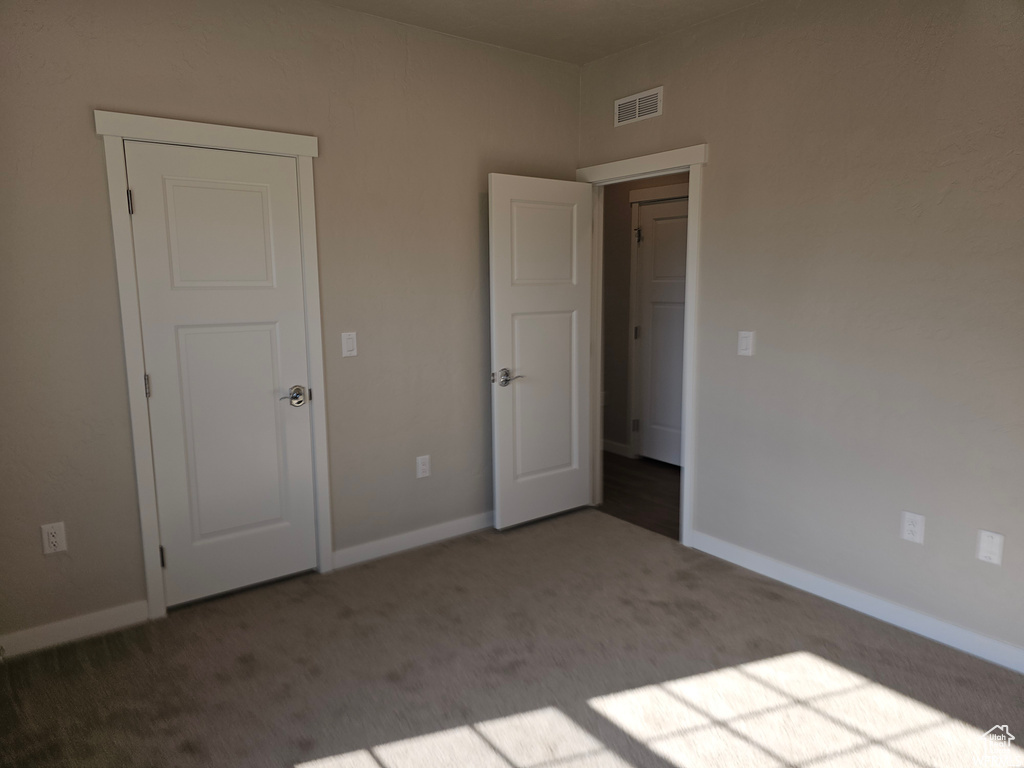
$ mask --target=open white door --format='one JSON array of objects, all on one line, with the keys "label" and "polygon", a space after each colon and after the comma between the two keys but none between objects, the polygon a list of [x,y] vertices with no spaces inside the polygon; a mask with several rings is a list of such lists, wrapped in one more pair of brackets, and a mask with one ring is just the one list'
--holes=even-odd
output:
[{"label": "open white door", "polygon": [[495,174],[489,174],[493,448],[496,528],[501,529],[591,503],[590,359],[591,353],[591,248],[592,192],[591,184]]}]

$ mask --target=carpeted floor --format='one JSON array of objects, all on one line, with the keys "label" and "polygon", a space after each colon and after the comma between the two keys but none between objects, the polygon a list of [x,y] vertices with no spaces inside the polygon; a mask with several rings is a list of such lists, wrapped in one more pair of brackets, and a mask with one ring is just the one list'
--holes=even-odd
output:
[{"label": "carpeted floor", "polygon": [[0,764],[7,766],[161,766],[387,768],[447,766],[554,768],[825,766],[903,766],[945,768],[973,765],[986,746],[980,733],[1004,723],[1024,741],[1024,677],[714,559],[597,511],[587,510],[504,533],[488,531],[327,575],[312,574],[174,611],[166,621],[10,661],[0,669]]}]

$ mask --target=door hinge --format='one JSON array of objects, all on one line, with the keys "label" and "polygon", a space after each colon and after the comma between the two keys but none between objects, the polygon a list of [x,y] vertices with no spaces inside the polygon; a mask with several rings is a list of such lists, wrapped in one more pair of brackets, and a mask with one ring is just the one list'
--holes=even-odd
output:
[{"label": "door hinge", "polygon": [[635,230],[636,236],[636,241],[639,245],[642,241],[642,228],[638,226]]},{"label": "door hinge", "polygon": [[132,190],[128,188],[127,193],[127,197],[128,209],[129,215],[133,215],[134,211]]},{"label": "door hinge", "polygon": [[148,399],[151,395],[151,389],[150,378],[147,372],[144,376],[145,395]]},{"label": "door hinge", "polygon": [[166,568],[165,555],[165,551],[162,545],[159,547],[160,555],[160,563],[162,568]]},{"label": "door hinge", "polygon": [[633,420],[632,421],[632,431],[637,432],[639,431],[640,424],[639,419],[635,419]]},{"label": "door hinge", "polygon": [[634,340],[638,340],[640,337],[640,326],[635,326],[634,329],[634,337],[633,335]]}]

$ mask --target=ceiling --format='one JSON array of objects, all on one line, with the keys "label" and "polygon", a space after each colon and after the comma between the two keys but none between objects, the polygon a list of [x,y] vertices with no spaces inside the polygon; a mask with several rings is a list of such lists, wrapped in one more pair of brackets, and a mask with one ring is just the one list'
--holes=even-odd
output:
[{"label": "ceiling", "polygon": [[326,0],[334,5],[449,34],[573,63],[586,63],[752,4],[759,0]]}]

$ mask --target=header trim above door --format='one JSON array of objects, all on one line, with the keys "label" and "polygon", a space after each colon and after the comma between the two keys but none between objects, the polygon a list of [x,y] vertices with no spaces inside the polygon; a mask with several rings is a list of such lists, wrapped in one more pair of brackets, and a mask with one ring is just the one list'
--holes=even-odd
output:
[{"label": "header trim above door", "polygon": [[601,186],[623,181],[659,176],[686,170],[692,166],[706,163],[708,159],[708,144],[696,145],[633,158],[580,168],[576,173],[576,181],[587,182]]},{"label": "header trim above door", "polygon": [[121,138],[177,144],[208,148],[243,151],[299,157],[318,157],[318,137],[155,117],[94,110],[96,134]]}]

